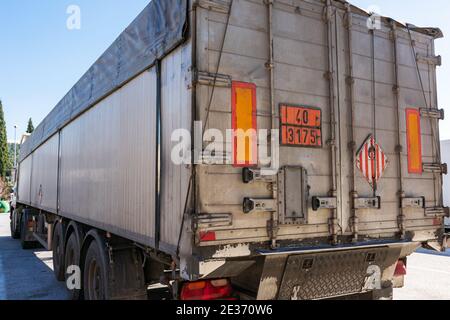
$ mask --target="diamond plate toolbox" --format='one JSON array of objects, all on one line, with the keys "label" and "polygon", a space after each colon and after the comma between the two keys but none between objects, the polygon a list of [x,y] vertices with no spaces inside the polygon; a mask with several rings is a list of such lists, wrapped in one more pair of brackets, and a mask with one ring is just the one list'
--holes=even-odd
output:
[{"label": "diamond plate toolbox", "polygon": [[284,274],[279,293],[278,299],[283,300],[309,300],[330,298],[364,292],[369,278],[379,271],[377,275],[381,281],[381,275],[384,270],[396,262],[396,250],[391,249],[387,248],[380,248],[321,253],[300,255],[295,255],[288,257]]}]

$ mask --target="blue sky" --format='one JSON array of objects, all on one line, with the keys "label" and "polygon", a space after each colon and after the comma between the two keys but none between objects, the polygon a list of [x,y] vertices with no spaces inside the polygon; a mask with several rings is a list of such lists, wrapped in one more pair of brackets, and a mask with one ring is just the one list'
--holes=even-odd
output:
[{"label": "blue sky", "polygon": [[[149,0],[28,0],[0,0],[0,96],[5,110],[9,139],[13,139],[13,125],[18,124],[20,134],[25,130],[28,118],[32,117],[36,126],[42,120],[91,65],[148,3]],[[446,0],[356,0],[350,2],[365,9],[375,5],[381,10],[381,14],[422,26],[439,26],[450,38],[450,1]],[[439,96],[440,108],[448,106],[447,113],[448,121],[443,122],[441,128],[441,138],[450,140],[450,39],[437,40],[437,53],[443,56],[443,66],[438,69]],[[69,31],[66,26],[68,5],[77,4],[81,9],[81,29]]]},{"label": "blue sky", "polygon": [[[3,102],[9,139],[13,140],[14,124],[19,125],[18,134],[26,130],[28,118],[32,117],[36,126],[51,110],[104,51],[142,10],[151,1],[147,0],[32,0],[0,0],[0,98]],[[81,10],[81,30],[67,30],[66,23],[69,16],[66,12],[68,5],[77,4]]]}]

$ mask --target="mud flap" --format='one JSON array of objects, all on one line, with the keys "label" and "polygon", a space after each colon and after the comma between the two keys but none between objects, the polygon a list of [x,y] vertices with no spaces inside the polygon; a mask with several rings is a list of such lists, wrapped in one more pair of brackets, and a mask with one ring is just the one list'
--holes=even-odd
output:
[{"label": "mud flap", "polygon": [[288,255],[270,255],[265,258],[264,265],[257,296],[257,300],[276,300],[278,292],[281,282],[283,278],[283,273],[286,262]]},{"label": "mud flap", "polygon": [[383,287],[382,279],[385,279],[384,272],[397,262],[401,252],[400,248],[381,247],[356,250],[337,251],[320,253],[287,255],[288,254],[267,256],[265,262],[258,292],[258,299],[265,300],[311,300],[331,298],[379,290]]}]

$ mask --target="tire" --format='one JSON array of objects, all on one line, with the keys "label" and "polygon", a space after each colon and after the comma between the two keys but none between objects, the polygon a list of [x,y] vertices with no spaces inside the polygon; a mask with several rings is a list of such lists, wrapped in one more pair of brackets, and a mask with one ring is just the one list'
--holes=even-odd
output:
[{"label": "tire", "polygon": [[[81,268],[80,263],[80,244],[77,236],[75,232],[72,232],[67,242],[65,249],[65,254],[64,265],[66,266],[65,275],[66,284],[72,274],[70,274],[66,271],[69,266],[76,266]],[[81,291],[80,289],[75,289],[71,290],[69,288],[70,296],[72,300],[79,300]]]},{"label": "tire", "polygon": [[36,242],[31,241],[27,241],[26,238],[28,232],[27,229],[27,225],[29,218],[29,214],[27,210],[24,210],[20,221],[20,236],[21,246],[23,250],[27,250],[32,249],[37,247]]},{"label": "tire", "polygon": [[85,300],[109,300],[108,276],[107,261],[104,251],[94,239],[91,243],[87,251],[85,261],[83,272],[83,291]]},{"label": "tire", "polygon": [[54,231],[52,244],[53,260],[53,264],[54,272],[55,276],[58,281],[65,281],[65,273],[64,258],[65,260],[64,251],[64,232],[62,223],[57,223]]},{"label": "tire", "polygon": [[11,237],[16,240],[21,238],[21,227],[20,223],[17,223],[16,211],[14,210],[12,213],[10,221]]},{"label": "tire", "polygon": [[393,300],[393,288],[392,284],[388,286],[379,290],[375,290],[372,294],[372,299],[377,301],[381,300],[382,301],[389,301]]}]

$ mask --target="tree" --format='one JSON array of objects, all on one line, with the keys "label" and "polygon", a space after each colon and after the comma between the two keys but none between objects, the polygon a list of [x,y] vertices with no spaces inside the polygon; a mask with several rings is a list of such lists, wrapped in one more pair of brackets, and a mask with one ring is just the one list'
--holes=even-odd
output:
[{"label": "tree", "polygon": [[9,170],[9,152],[7,143],[7,139],[6,124],[4,119],[4,115],[3,108],[1,100],[0,101],[0,178],[5,178],[7,170]]},{"label": "tree", "polygon": [[27,128],[26,133],[30,134],[34,132],[34,126],[32,120],[32,118],[30,118],[28,122],[28,124]]},{"label": "tree", "polygon": [[14,166],[14,151],[16,151],[16,161],[19,157],[20,146],[18,143],[15,147],[14,143],[10,143],[8,144],[9,154],[9,159],[10,157],[9,164],[9,168],[13,168]]}]

